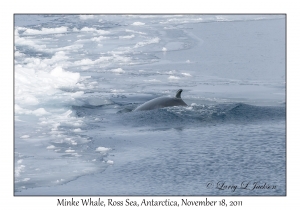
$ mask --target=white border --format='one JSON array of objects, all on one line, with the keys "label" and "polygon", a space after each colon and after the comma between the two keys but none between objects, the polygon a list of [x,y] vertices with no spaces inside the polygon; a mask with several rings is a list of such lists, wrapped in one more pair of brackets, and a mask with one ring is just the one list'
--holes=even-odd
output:
[{"label": "white border", "polygon": [[[299,91],[298,87],[299,63],[300,57],[296,53],[299,48],[299,11],[296,2],[292,3],[285,1],[237,0],[225,1],[225,0],[197,1],[188,0],[180,1],[167,1],[163,2],[159,0],[143,1],[139,0],[114,0],[104,1],[94,0],[74,1],[52,0],[51,1],[17,0],[11,1],[5,0],[1,2],[1,16],[0,20],[1,32],[1,48],[0,53],[1,63],[0,67],[1,77],[1,114],[2,118],[1,127],[1,151],[0,155],[1,165],[1,180],[0,184],[1,198],[1,205],[14,209],[18,208],[43,209],[52,209],[56,207],[57,197],[14,197],[13,194],[13,90],[13,14],[16,13],[287,13],[287,41],[288,45],[287,58],[287,90],[287,126],[287,158],[288,162],[287,167],[287,197],[208,197],[212,200],[219,200],[223,198],[243,201],[243,209],[251,209],[256,208],[261,209],[267,207],[285,209],[291,207],[299,206],[298,198],[299,190],[299,182],[296,177],[299,177],[299,145],[297,135],[299,128],[297,121],[299,114]],[[184,197],[192,200],[205,199],[205,197]],[[130,197],[131,200],[142,200],[142,197]],[[78,209],[89,208],[87,207],[75,207]],[[107,200],[108,196],[103,198]]]}]

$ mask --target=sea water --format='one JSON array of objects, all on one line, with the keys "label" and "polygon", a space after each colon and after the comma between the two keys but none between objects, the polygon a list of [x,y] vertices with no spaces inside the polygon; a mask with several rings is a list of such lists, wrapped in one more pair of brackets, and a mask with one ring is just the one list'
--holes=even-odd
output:
[{"label": "sea water", "polygon": [[[286,195],[286,122],[285,15],[14,15],[14,117],[14,189],[16,195]],[[156,97],[165,96],[174,97],[178,89],[183,89],[182,98],[188,105],[187,107],[168,107],[155,110],[132,112],[137,106]]]}]

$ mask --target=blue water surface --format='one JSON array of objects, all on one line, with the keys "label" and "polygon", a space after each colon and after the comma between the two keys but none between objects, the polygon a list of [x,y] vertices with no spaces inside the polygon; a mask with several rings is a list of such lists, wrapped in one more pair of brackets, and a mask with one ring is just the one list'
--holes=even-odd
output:
[{"label": "blue water surface", "polygon": [[[15,195],[286,195],[286,149],[285,16],[281,15],[15,15],[15,96],[14,185]],[[181,97],[189,105],[185,107],[169,107],[145,111],[132,111],[139,105],[156,97],[165,96],[174,97],[178,89],[183,89]]]}]

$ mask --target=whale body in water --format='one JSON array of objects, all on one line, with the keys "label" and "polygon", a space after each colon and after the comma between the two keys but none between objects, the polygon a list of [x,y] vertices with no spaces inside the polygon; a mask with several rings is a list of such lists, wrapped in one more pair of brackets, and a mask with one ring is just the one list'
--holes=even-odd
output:
[{"label": "whale body in water", "polygon": [[137,107],[134,111],[150,110],[155,109],[167,107],[176,106],[187,106],[187,105],[181,98],[181,92],[184,90],[180,89],[179,89],[176,94],[175,97],[159,97],[151,100]]}]

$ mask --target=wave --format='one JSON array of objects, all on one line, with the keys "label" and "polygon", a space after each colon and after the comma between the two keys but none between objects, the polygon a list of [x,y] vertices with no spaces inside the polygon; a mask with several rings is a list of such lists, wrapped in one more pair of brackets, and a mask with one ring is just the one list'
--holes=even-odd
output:
[{"label": "wave", "polygon": [[129,112],[133,108],[128,106],[119,111],[121,121],[134,126],[169,127],[186,126],[195,126],[211,124],[230,123],[252,123],[259,121],[285,120],[286,114],[285,106],[280,106],[276,107],[272,106],[257,106],[240,103],[236,103],[232,104],[203,105],[196,105],[185,107],[167,107],[162,109],[158,109],[146,111],[134,112]]}]

